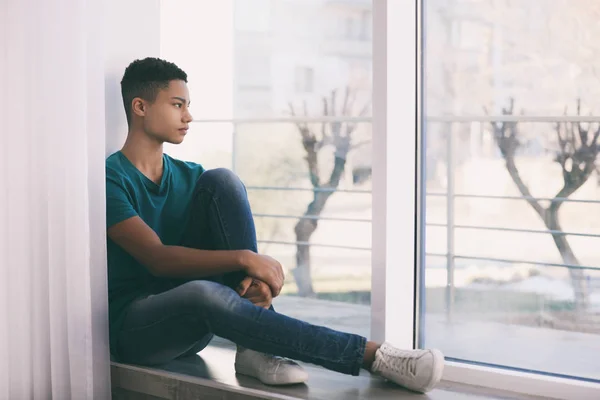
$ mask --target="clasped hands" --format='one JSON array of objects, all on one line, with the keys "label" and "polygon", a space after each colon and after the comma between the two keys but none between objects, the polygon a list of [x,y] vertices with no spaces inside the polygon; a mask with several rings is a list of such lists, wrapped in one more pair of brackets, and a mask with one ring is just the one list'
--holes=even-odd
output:
[{"label": "clasped hands", "polygon": [[242,297],[247,299],[255,305],[268,309],[271,305],[273,297],[274,297],[269,286],[264,282],[249,276],[242,280],[236,289],[237,293]]},{"label": "clasped hands", "polygon": [[281,264],[276,260],[271,257],[251,252],[246,252],[242,264],[247,275],[240,283],[236,289],[237,292],[240,296],[249,300],[254,304],[265,308],[269,308],[273,298],[278,296],[284,283],[285,278]]}]

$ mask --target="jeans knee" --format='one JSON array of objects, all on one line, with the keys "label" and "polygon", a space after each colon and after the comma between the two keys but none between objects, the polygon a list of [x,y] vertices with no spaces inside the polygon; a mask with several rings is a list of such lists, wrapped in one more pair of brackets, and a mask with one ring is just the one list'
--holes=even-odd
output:
[{"label": "jeans knee", "polygon": [[242,182],[236,174],[230,170],[225,168],[218,168],[205,171],[199,178],[199,183],[202,183],[204,185],[208,185],[223,189],[232,189],[236,190],[244,187]]},{"label": "jeans knee", "polygon": [[241,299],[237,293],[231,289],[221,284],[215,282],[202,280],[195,280],[183,284],[180,288],[181,301],[180,305],[189,311],[191,314],[205,316],[215,313],[219,314],[225,312],[230,311],[235,308]]}]

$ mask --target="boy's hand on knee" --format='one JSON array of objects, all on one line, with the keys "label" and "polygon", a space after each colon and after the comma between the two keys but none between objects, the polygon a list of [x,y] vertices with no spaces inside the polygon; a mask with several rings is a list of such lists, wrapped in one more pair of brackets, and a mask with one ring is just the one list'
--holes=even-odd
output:
[{"label": "boy's hand on knee", "polygon": [[253,281],[252,277],[247,276],[239,283],[236,289],[236,292],[241,296],[239,297],[244,297],[247,291],[251,285]]},{"label": "boy's hand on knee", "polygon": [[246,251],[240,263],[247,275],[253,277],[259,281],[263,282],[269,286],[274,297],[278,296],[283,286],[285,277],[281,264],[276,260],[268,256],[255,253],[251,251]]},{"label": "boy's hand on knee", "polygon": [[240,296],[247,299],[256,305],[265,308],[269,308],[271,304],[273,298],[270,287],[265,283],[251,277],[247,277],[239,284],[237,291]]}]

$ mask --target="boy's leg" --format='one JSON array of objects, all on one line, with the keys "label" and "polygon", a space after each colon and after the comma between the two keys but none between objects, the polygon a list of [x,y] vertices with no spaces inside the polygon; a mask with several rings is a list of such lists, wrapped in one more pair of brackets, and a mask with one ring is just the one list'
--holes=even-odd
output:
[{"label": "boy's leg", "polygon": [[[183,246],[211,250],[246,250],[257,251],[257,242],[255,226],[245,187],[239,178],[232,171],[222,168],[205,171],[197,181],[191,204],[190,219],[183,240]],[[246,275],[242,272],[234,272],[212,279],[221,282],[234,289]]]},{"label": "boy's leg", "polygon": [[[205,171],[197,181],[190,205],[190,217],[180,245],[193,248],[209,250],[240,250],[245,249],[257,252],[256,231],[245,188],[239,178],[229,170],[222,168]],[[215,276],[208,279],[228,286],[235,289],[245,276],[241,271],[220,276]],[[207,341],[203,338],[184,353],[175,355],[175,357],[183,357],[196,354],[206,347]],[[172,281],[171,287],[175,287],[190,281],[178,279]]]},{"label": "boy's leg", "polygon": [[[182,242],[183,246],[200,249],[211,250],[246,250],[257,251],[257,240],[255,226],[245,187],[239,178],[230,170],[222,168],[208,170],[201,175],[196,184],[190,206],[190,218]],[[235,289],[246,276],[241,271],[208,278]],[[205,347],[203,339],[198,344],[182,355],[186,356],[196,354]],[[175,284],[181,284],[190,280],[180,280]]]},{"label": "boy's leg", "polygon": [[180,343],[192,343],[199,338],[212,334],[225,338],[248,349],[315,364],[346,374],[357,375],[363,363],[366,339],[360,336],[336,331],[325,327],[317,326],[259,307],[242,298],[232,289],[217,282],[198,280],[191,281],[162,293],[134,302],[130,307],[119,338],[121,356],[124,362],[143,364],[160,364],[170,361],[181,348],[173,351]]},{"label": "boy's leg", "polygon": [[[191,203],[190,218],[183,240],[183,246],[213,250],[246,250],[257,251],[257,242],[255,226],[245,186],[232,171],[222,168],[205,171],[197,181]],[[268,375],[269,381],[283,383],[297,383],[306,381],[308,376],[301,366],[296,363],[246,349],[238,344],[235,367],[237,372],[253,376],[265,381],[265,372],[272,371]],[[235,290],[246,275],[242,271],[209,278],[209,280],[221,283]],[[183,355],[185,356],[199,351],[205,346],[203,340]],[[268,309],[275,310],[271,304]]]},{"label": "boy's leg", "polygon": [[[285,357],[319,365],[334,371],[357,376],[361,367],[365,365],[365,355],[366,339],[361,336],[337,331],[325,327],[313,325],[257,306],[239,296],[233,289],[216,282],[199,280],[188,282],[168,291],[134,302],[130,308],[119,337],[120,351],[123,361],[141,364],[158,364],[170,361],[173,357],[173,349],[184,343],[192,343],[197,337],[206,337],[207,333],[223,337],[254,351]],[[384,343],[377,351],[371,371],[413,390],[427,392],[440,380],[443,369],[443,357],[440,352],[420,350],[402,351]],[[258,374],[259,379],[268,384],[297,383],[294,379],[282,380],[277,370],[286,364],[280,364],[263,374]]]}]

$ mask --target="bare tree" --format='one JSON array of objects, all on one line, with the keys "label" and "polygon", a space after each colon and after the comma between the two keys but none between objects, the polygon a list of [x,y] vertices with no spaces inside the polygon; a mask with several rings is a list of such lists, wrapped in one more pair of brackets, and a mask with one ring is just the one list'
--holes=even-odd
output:
[{"label": "bare tree", "polygon": [[[320,124],[320,129],[316,129],[316,125],[298,121],[297,126],[306,155],[305,159],[310,181],[313,188],[313,199],[308,205],[303,215],[298,221],[294,229],[297,243],[296,262],[296,268],[292,271],[298,287],[299,295],[312,298],[315,294],[313,287],[311,273],[310,240],[318,225],[319,218],[329,198],[334,194],[338,187],[345,170],[347,158],[350,151],[369,142],[368,141],[358,142],[353,137],[357,127],[357,123],[353,122],[329,120]],[[356,94],[349,86],[344,89],[340,111],[337,106],[338,90],[333,90],[328,97],[324,96],[322,100],[322,117],[353,117]],[[327,148],[332,148],[334,153],[334,165],[326,175],[319,166],[319,152]],[[370,101],[360,109],[356,116],[366,116],[370,109]],[[290,103],[289,107],[292,115],[297,116],[294,105]],[[303,102],[303,114],[308,117],[307,103]]]},{"label": "bare tree", "polygon": [[[522,179],[515,161],[515,155],[520,145],[518,123],[514,121],[506,122],[492,122],[492,126],[494,139],[505,161],[507,171],[523,197],[540,217],[551,235],[564,263],[572,266],[569,271],[575,294],[576,305],[578,310],[583,310],[587,307],[588,299],[588,287],[583,271],[579,267],[580,263],[573,251],[559,221],[559,210],[566,200],[575,192],[582,187],[596,169],[596,162],[600,148],[598,141],[600,134],[600,126],[595,129],[589,124],[584,124],[580,122],[558,122],[555,127],[559,147],[554,160],[562,167],[563,186],[550,202],[549,207],[543,207],[537,199],[533,197],[528,186]],[[509,107],[502,110],[503,115],[513,115],[514,109],[514,99],[511,98]],[[581,116],[581,103],[577,101],[577,115]]]}]

